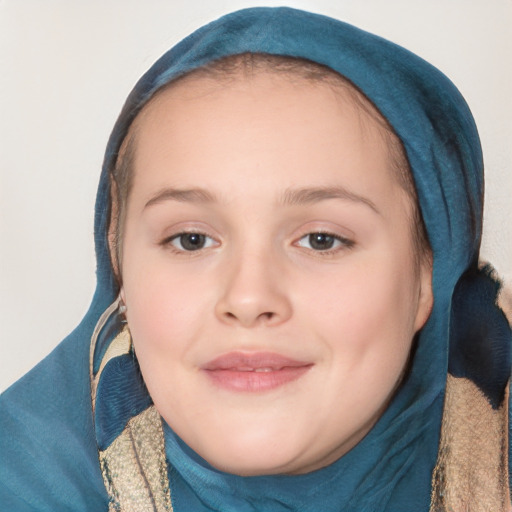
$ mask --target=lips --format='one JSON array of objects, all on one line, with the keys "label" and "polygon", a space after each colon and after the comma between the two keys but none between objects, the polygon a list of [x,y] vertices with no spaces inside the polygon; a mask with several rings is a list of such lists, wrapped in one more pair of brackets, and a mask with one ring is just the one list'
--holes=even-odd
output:
[{"label": "lips", "polygon": [[218,357],[207,363],[201,368],[215,385],[228,390],[248,392],[260,392],[275,389],[300,378],[312,367],[312,363],[296,360],[274,353],[267,352],[253,353],[232,352]]}]

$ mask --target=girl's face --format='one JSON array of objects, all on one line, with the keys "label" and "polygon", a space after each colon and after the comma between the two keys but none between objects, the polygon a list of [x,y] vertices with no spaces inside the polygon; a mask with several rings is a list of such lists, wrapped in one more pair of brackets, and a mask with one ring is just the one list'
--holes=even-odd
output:
[{"label": "girl's face", "polygon": [[365,436],[385,409],[404,372],[414,334],[424,325],[432,304],[430,267],[415,264],[410,199],[399,185],[390,166],[387,146],[378,124],[353,103],[348,94],[328,87],[264,74],[219,85],[205,80],[187,80],[164,92],[143,111],[137,122],[134,180],[123,234],[122,295],[141,371],[157,409],[176,433],[199,454],[218,469],[244,475],[309,472],[329,464],[351,449]]}]

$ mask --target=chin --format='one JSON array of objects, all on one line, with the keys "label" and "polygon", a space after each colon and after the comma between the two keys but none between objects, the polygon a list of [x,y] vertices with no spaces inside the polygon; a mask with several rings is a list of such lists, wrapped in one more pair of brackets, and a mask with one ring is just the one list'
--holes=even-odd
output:
[{"label": "chin", "polygon": [[299,474],[321,467],[321,463],[315,464],[315,461],[307,460],[303,455],[305,450],[295,445],[283,445],[282,437],[279,442],[268,441],[263,446],[261,442],[251,444],[230,442],[228,447],[227,441],[206,447],[206,451],[200,448],[196,450],[208,463],[217,469],[227,473],[243,476],[255,476],[281,474]]},{"label": "chin", "polygon": [[225,435],[215,435],[215,431],[211,429],[207,440],[200,436],[192,438],[185,434],[182,438],[192,449],[212,466],[221,471],[242,476],[252,476],[274,474],[286,472],[288,468],[294,465],[295,456],[299,450],[290,444],[283,446],[282,437],[279,443],[274,436],[266,436],[256,439],[252,436],[238,436],[232,431]]},{"label": "chin", "polygon": [[220,460],[209,460],[208,462],[215,468],[224,472],[241,476],[257,476],[281,474],[289,474],[298,473],[302,471],[293,471],[293,464],[288,463],[270,458],[263,460],[259,457],[257,461],[247,456],[246,460],[242,460],[239,453],[235,459],[228,459],[224,457]]}]

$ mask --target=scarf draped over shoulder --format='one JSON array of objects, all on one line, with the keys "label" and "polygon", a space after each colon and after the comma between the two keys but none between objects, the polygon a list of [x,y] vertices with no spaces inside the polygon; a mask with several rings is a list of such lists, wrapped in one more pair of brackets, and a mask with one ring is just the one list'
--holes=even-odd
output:
[{"label": "scarf draped over shoulder", "polygon": [[[98,283],[91,307],[81,324],[44,362],[3,396],[1,422],[5,432],[13,432],[10,443],[2,441],[2,458],[16,461],[1,479],[0,498],[14,510],[58,510],[40,503],[59,503],[62,510],[99,510],[108,500],[110,511],[255,510],[359,511],[510,511],[509,458],[509,394],[511,330],[504,312],[511,305],[489,265],[479,264],[483,209],[483,163],[479,138],[471,112],[455,86],[437,69],[402,47],[342,22],[323,16],[289,8],[253,8],[234,12],[199,29],[164,54],[140,79],[125,103],[108,142],[96,201],[95,232]],[[111,206],[110,174],[132,122],[151,97],[171,81],[216,59],[248,52],[303,58],[326,66],[346,77],[366,95],[388,121],[403,144],[411,168],[433,256],[434,306],[429,320],[419,334],[409,373],[381,419],[358,445],[330,466],[306,475],[245,477],[223,473],[210,466],[179,439],[159,416],[143,382],[129,335],[118,312],[118,290],[107,245]],[[22,491],[28,478],[33,491]],[[15,432],[23,432],[24,441],[18,441]],[[36,463],[29,453],[39,453]]]}]

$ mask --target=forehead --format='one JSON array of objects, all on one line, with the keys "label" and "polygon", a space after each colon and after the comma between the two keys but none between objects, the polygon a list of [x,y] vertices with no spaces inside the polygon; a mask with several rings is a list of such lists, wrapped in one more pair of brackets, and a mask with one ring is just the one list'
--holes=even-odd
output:
[{"label": "forehead", "polygon": [[257,91],[258,87],[266,83],[284,85],[304,91],[322,88],[331,90],[335,98],[346,105],[353,105],[361,115],[361,119],[368,121],[376,121],[377,125],[381,127],[383,132],[394,134],[391,126],[369,99],[354,85],[346,78],[335,71],[325,66],[298,58],[285,57],[261,54],[247,55],[243,54],[225,58],[209,66],[196,69],[174,80],[160,89],[147,104],[138,118],[142,117],[157,106],[172,91],[184,98],[192,99],[224,88],[246,86],[250,86],[253,91]]},{"label": "forehead", "polygon": [[380,123],[362,109],[351,93],[344,88],[334,89],[329,84],[293,79],[268,73],[259,73],[250,77],[244,76],[233,78],[225,83],[209,79],[185,79],[167,88],[151,101],[137,119],[135,143],[133,189],[140,200],[147,200],[159,190],[167,187],[192,188],[200,186],[209,190],[217,197],[231,198],[243,195],[248,201],[253,197],[282,198],[285,189],[305,187],[343,187],[358,195],[385,201],[397,195],[397,181],[391,168],[387,138]]},{"label": "forehead", "polygon": [[[295,74],[274,73],[271,69],[248,73],[244,69],[226,75],[223,79],[216,75],[192,74],[179,79],[162,90],[147,104],[134,123],[138,146],[150,142],[158,132],[167,131],[169,142],[175,139],[195,138],[198,146],[215,138],[220,146],[229,145],[228,131],[219,129],[236,126],[247,134],[259,122],[266,123],[268,129],[281,127],[285,129],[289,139],[295,137],[296,142],[309,135],[311,143],[317,142],[317,135],[324,136],[336,129],[342,132],[345,126],[350,125],[350,130],[355,136],[353,142],[366,142],[371,145],[379,145],[390,157],[392,137],[398,140],[380,114],[366,98],[339,75],[340,81],[336,83],[331,80],[310,80]],[[193,132],[200,127],[207,127],[209,136],[200,140]],[[268,132],[269,139],[273,136],[277,142],[283,134],[278,131]],[[270,142],[262,149],[262,154],[272,146]],[[223,133],[227,137],[222,140]]]}]

